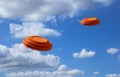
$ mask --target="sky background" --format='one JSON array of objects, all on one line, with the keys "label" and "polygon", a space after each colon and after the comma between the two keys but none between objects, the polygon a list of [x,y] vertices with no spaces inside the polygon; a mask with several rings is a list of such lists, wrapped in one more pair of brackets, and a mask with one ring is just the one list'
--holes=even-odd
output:
[{"label": "sky background", "polygon": [[[119,21],[120,15],[120,0],[0,0],[0,36],[0,77],[120,77],[120,25]],[[23,45],[22,42],[25,36],[36,35],[42,36],[48,39],[52,43],[53,47],[50,51],[46,52],[33,50]],[[100,19],[101,23],[95,26],[85,26],[80,23],[81,20],[87,17],[95,17]]]}]

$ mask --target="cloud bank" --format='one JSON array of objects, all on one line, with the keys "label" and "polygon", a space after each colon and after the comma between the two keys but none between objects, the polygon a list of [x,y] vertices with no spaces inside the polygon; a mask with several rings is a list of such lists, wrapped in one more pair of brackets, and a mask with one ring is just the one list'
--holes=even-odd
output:
[{"label": "cloud bank", "polygon": [[7,77],[74,77],[74,76],[79,74],[83,74],[85,73],[81,70],[75,69],[69,70],[66,65],[61,65],[56,69],[57,70],[52,72],[44,71],[32,71],[22,72],[18,72],[17,73],[15,72],[9,73],[8,72]]},{"label": "cloud bank", "polygon": [[[19,0],[21,1],[17,0],[1,0],[0,3],[0,16],[4,18],[20,18],[20,19],[29,21],[30,19],[30,21],[43,20],[50,16],[62,15],[65,16],[70,16],[70,17],[75,15],[78,11],[83,11],[94,7],[99,4],[99,5],[110,6],[108,5],[112,4],[113,0],[68,0],[70,1],[66,0],[54,0],[56,1],[50,0]],[[7,4],[8,3],[10,4]]]},{"label": "cloud bank", "polygon": [[60,58],[56,56],[51,54],[43,55],[39,52],[37,51],[35,51],[25,47],[23,44],[15,44],[13,47],[9,48],[3,45],[0,45],[0,69],[1,71],[6,70],[12,70],[21,69],[19,68],[30,70],[28,69],[33,69],[37,70],[35,69],[46,68],[51,68],[55,67],[59,64],[59,60]]}]

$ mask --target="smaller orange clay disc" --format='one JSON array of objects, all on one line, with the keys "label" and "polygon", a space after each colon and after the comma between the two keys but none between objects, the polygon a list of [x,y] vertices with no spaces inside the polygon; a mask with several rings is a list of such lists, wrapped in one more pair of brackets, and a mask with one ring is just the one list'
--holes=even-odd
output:
[{"label": "smaller orange clay disc", "polygon": [[97,25],[100,24],[100,20],[94,17],[87,17],[89,18],[84,18],[81,22],[82,25],[91,26]]}]

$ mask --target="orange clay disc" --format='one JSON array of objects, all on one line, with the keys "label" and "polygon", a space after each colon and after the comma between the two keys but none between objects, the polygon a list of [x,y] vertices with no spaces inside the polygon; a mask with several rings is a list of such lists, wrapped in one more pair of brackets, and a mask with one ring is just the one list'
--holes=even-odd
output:
[{"label": "orange clay disc", "polygon": [[51,48],[52,50],[52,43],[51,45],[50,41],[47,40],[47,39],[40,36],[27,36],[29,37],[25,37],[23,41],[23,44],[28,47],[35,50],[46,51],[50,50]]},{"label": "orange clay disc", "polygon": [[92,26],[96,25],[100,23],[100,20],[94,17],[87,17],[89,18],[84,18],[81,22],[82,25],[91,26]]},{"label": "orange clay disc", "polygon": [[35,50],[46,51],[50,50],[52,48],[49,46],[38,46],[34,45],[24,42],[24,45],[30,48]]},{"label": "orange clay disc", "polygon": [[41,46],[46,46],[51,45],[51,44],[47,39],[40,36],[29,36],[25,38],[24,39],[24,40],[31,44]]}]

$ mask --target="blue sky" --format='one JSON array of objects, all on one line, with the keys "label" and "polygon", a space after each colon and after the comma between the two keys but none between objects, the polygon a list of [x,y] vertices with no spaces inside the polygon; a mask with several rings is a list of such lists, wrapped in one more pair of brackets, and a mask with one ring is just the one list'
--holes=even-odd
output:
[{"label": "blue sky", "polygon": [[[37,1],[31,0],[9,0],[1,0],[0,3],[0,34],[1,38],[0,39],[0,77],[62,77],[116,77],[120,77],[120,40],[119,42],[120,36],[120,29],[119,24],[120,10],[119,12],[120,5],[120,1],[116,0],[74,0],[55,0],[57,1],[49,0],[35,0]],[[53,45],[53,47],[50,51],[46,52],[38,51],[33,50],[26,47],[22,44],[23,38],[30,35],[37,35],[42,36],[50,40]],[[80,23],[81,20],[87,17],[94,17],[99,18],[101,22],[99,25],[93,26],[88,27],[81,24]],[[9,4],[5,3],[9,2]]]}]

